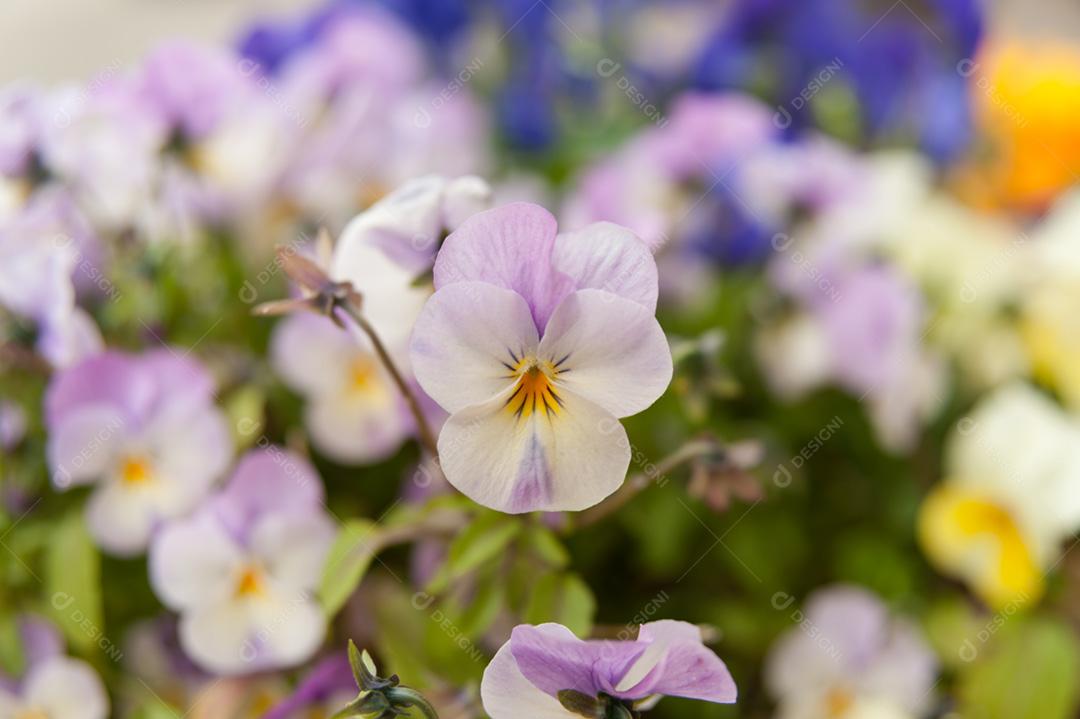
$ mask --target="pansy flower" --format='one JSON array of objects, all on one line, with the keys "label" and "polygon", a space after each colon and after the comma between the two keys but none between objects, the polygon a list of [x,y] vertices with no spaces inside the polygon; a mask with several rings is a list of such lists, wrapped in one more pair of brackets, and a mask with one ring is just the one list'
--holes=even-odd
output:
[{"label": "pansy flower", "polygon": [[23,719],[106,719],[109,713],[109,700],[100,678],[87,663],[64,655],[62,639],[51,623],[33,616],[25,615],[18,620],[18,638],[27,664],[21,677],[9,677],[0,672],[0,717]]},{"label": "pansy flower", "polygon": [[[560,624],[519,625],[485,670],[480,689],[485,711],[494,719],[514,719],[525,716],[535,719],[559,719],[584,716],[633,716],[628,709],[653,705],[660,696],[674,696],[720,703],[735,703],[737,688],[723,661],[704,645],[698,627],[682,621],[664,620],[642,625],[635,640],[582,640]],[[626,708],[625,713],[603,713],[617,706]]]},{"label": "pansy flower", "polygon": [[518,202],[472,216],[445,240],[434,267],[435,292],[418,318],[410,346],[414,372],[423,389],[451,415],[441,431],[438,444],[441,466],[449,482],[479,504],[511,513],[584,509],[601,501],[621,485],[630,461],[630,444],[618,419],[645,410],[664,392],[672,377],[672,357],[664,334],[654,315],[657,296],[657,270],[649,248],[630,231],[610,223],[597,223],[575,232],[558,235],[554,218],[540,206]]},{"label": "pansy flower", "polygon": [[[793,621],[799,622],[780,637],[766,661],[766,685],[779,703],[777,719],[911,719],[924,715],[929,706],[937,672],[937,663],[934,653],[913,623],[902,618],[891,616],[885,604],[869,591],[853,586],[834,586],[814,592],[801,611],[793,610]],[[778,594],[773,601],[774,607],[784,611],[791,603],[790,598]]]},{"label": "pansy flower", "polygon": [[1025,384],[1014,384],[997,390],[959,422],[945,449],[946,480],[930,493],[921,507],[918,526],[919,541],[930,559],[940,570],[964,581],[994,609],[1027,605],[1038,600],[1043,593],[1046,571],[1058,560],[1061,544],[1080,527],[1080,424],[1051,400]]},{"label": "pansy flower", "polygon": [[179,635],[182,648],[202,668],[218,674],[242,674],[298,664],[313,655],[325,632],[326,619],[313,595],[335,530],[323,509],[323,486],[313,468],[302,458],[274,446],[249,452],[240,462],[226,487],[192,516],[169,524],[154,540],[149,555],[151,586],[167,607],[180,612]]},{"label": "pansy flower", "polygon": [[49,431],[48,456],[54,485],[59,489],[86,484],[97,485],[87,505],[87,522],[91,533],[104,549],[119,555],[132,555],[144,550],[155,528],[163,521],[191,512],[225,470],[232,455],[231,435],[222,412],[214,406],[214,380],[198,362],[163,349],[136,356],[111,351],[93,356],[55,376],[45,397],[46,420]]},{"label": "pansy flower", "polygon": [[[429,272],[443,234],[486,205],[491,191],[482,179],[470,176],[452,179],[429,175],[409,182],[362,213],[347,226],[330,259],[328,274],[337,281],[348,281],[362,294],[362,311],[408,378],[407,337],[431,289],[417,279]],[[365,335],[354,327],[344,332],[327,318],[305,313],[289,316],[276,329],[271,346],[272,364],[288,385],[306,397],[305,424],[315,446],[326,455],[340,462],[373,462],[389,457],[416,428],[400,393]]]}]

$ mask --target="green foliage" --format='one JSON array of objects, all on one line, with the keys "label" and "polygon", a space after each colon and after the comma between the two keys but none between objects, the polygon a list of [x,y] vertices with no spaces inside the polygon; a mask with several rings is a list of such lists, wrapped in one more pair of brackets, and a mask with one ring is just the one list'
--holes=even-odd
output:
[{"label": "green foliage", "polygon": [[341,609],[360,583],[374,559],[379,540],[378,527],[375,523],[365,519],[351,519],[342,524],[325,562],[319,593],[319,598],[327,614],[332,616]]},{"label": "green foliage", "polygon": [[[1080,670],[1080,648],[1069,626],[1061,621],[1047,618],[1005,620],[998,632],[991,634],[985,646],[977,643],[975,659],[967,670],[962,672],[958,690],[963,716],[969,719],[1067,719],[1076,715],[1080,685],[1077,681]],[[990,623],[983,629],[987,631],[996,624]]]},{"label": "green foliage", "polygon": [[551,572],[540,577],[531,588],[531,596],[525,610],[523,619],[526,623],[537,624],[547,622],[556,622],[562,624],[579,636],[589,636],[596,610],[596,601],[590,588],[581,577],[573,573]]},{"label": "green foliage", "polygon": [[104,622],[102,605],[100,556],[86,529],[81,512],[71,512],[56,525],[47,554],[44,577],[49,615],[60,628],[71,645],[84,652],[89,652],[104,633]]},{"label": "green foliage", "polygon": [[521,521],[514,516],[504,515],[494,512],[484,512],[466,527],[450,544],[447,560],[427,587],[427,591],[434,593],[443,592],[451,582],[473,571],[501,555],[522,529]]}]

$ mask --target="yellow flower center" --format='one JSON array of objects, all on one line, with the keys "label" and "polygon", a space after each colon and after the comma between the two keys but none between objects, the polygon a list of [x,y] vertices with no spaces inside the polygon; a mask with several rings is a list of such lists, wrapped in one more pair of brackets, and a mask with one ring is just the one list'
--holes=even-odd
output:
[{"label": "yellow flower center", "polygon": [[124,484],[132,486],[142,486],[152,481],[154,477],[153,468],[149,460],[141,456],[130,456],[123,459],[120,465],[120,478]]},{"label": "yellow flower center", "polygon": [[552,363],[531,358],[522,358],[513,366],[507,365],[511,370],[509,377],[516,379],[516,385],[513,393],[505,405],[507,411],[523,419],[527,419],[537,412],[542,412],[550,418],[559,415],[563,409],[563,401],[558,394],[553,382],[560,372]]},{"label": "yellow flower center", "polygon": [[372,357],[365,354],[356,356],[349,365],[348,373],[349,379],[349,388],[356,393],[369,393],[379,385],[378,376],[378,366]]},{"label": "yellow flower center", "polygon": [[358,207],[366,209],[387,195],[389,191],[385,185],[377,181],[370,181],[361,184],[360,188],[357,194]]},{"label": "yellow flower center", "polygon": [[235,593],[236,597],[249,597],[261,595],[265,592],[265,580],[262,571],[257,567],[248,565],[242,572],[237,582]]},{"label": "yellow flower center", "polygon": [[839,719],[845,715],[851,708],[854,704],[854,697],[852,693],[846,689],[839,687],[833,687],[827,693],[825,699],[825,714],[830,719]]}]

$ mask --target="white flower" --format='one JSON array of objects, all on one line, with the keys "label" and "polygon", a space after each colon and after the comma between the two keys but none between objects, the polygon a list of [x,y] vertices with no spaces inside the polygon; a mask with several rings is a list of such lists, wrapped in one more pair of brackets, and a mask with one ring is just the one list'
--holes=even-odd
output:
[{"label": "white flower", "polygon": [[238,466],[228,486],[195,515],[168,525],[155,539],[150,552],[151,584],[164,603],[180,613],[179,633],[183,649],[202,667],[218,674],[238,674],[296,665],[313,655],[325,633],[326,618],[313,596],[335,529],[322,510],[323,489],[312,467],[305,460],[277,448],[250,452]]},{"label": "white flower", "polygon": [[966,581],[986,601],[998,609],[1013,602],[1025,604],[1041,597],[1044,572],[1055,560],[1063,540],[1080,527],[1080,424],[1047,398],[1025,384],[1016,384],[1001,389],[985,399],[972,414],[960,421],[945,450],[946,480],[927,497],[920,513],[919,538],[926,553],[942,571]]}]

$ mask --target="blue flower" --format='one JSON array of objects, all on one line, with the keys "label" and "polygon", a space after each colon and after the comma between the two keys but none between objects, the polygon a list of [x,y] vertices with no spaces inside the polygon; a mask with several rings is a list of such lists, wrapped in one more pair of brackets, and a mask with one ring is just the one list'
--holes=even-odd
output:
[{"label": "blue flower", "polygon": [[973,56],[982,33],[982,18],[975,0],[928,0],[915,11],[907,4],[878,3],[869,11],[857,0],[738,0],[703,51],[695,69],[694,85],[704,89],[744,89],[762,94],[777,104],[781,117],[790,117],[790,133],[818,124],[815,98],[833,82],[847,88],[858,102],[857,121],[860,136],[868,140],[910,138],[938,160],[948,160],[964,149],[971,133],[966,88],[955,67],[962,60]]}]

